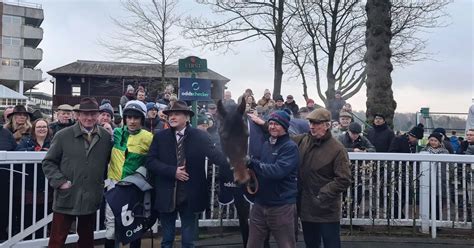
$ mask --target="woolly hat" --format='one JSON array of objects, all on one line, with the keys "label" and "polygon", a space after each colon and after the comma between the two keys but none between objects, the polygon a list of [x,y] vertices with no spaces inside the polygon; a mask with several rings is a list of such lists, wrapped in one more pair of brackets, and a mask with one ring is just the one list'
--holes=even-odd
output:
[{"label": "woolly hat", "polygon": [[433,132],[428,138],[429,139],[433,137],[437,139],[441,144],[442,142],[442,134],[437,132]]},{"label": "woolly hat", "polygon": [[138,116],[143,118],[143,121],[146,117],[146,106],[142,101],[136,100],[132,100],[127,102],[123,110],[123,116]]},{"label": "woolly hat", "polygon": [[127,92],[130,91],[134,91],[134,89],[132,85],[128,85],[127,88],[126,92],[127,90]]},{"label": "woolly hat", "polygon": [[348,129],[353,133],[361,134],[360,133],[362,132],[362,128],[360,124],[356,122],[354,122],[350,124]]},{"label": "woolly hat", "polygon": [[408,133],[410,135],[417,138],[417,139],[421,139],[423,138],[424,130],[424,125],[420,123],[419,124],[411,129]]},{"label": "woolly hat", "polygon": [[146,104],[146,108],[147,112],[153,109],[156,109],[154,110],[159,111],[159,109],[157,105],[155,105],[157,104],[153,102],[149,102]]},{"label": "woolly hat", "polygon": [[99,107],[99,112],[105,112],[109,114],[112,119],[114,115],[114,113],[113,108],[109,99],[104,99],[101,101],[101,105]]},{"label": "woolly hat", "polygon": [[205,124],[209,124],[209,120],[207,116],[205,115],[198,115],[197,124],[198,125]]},{"label": "woolly hat", "polygon": [[284,101],[283,97],[281,95],[277,95],[279,96],[276,96],[274,100],[277,101]]},{"label": "woolly hat", "polygon": [[375,113],[374,116],[374,118],[379,117],[383,119],[385,122],[385,116],[383,114],[379,113]]},{"label": "woolly hat", "polygon": [[446,137],[446,130],[443,128],[435,128],[433,131],[433,133],[439,133]]},{"label": "woolly hat", "polygon": [[271,94],[270,90],[269,89],[265,89],[264,91],[264,95],[267,94]]},{"label": "woolly hat", "polygon": [[281,125],[287,132],[290,125],[290,117],[286,111],[278,110],[280,111],[276,111],[270,114],[270,117],[268,121],[274,121]]}]

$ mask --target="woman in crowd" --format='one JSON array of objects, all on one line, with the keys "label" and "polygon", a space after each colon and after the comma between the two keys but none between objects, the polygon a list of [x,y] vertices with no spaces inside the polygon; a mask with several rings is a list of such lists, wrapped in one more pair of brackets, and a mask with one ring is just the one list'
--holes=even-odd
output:
[{"label": "woman in crowd", "polygon": [[17,105],[16,107],[15,105],[13,112],[7,115],[7,121],[4,127],[10,130],[12,133],[14,137],[17,144],[18,144],[23,137],[29,135],[32,126],[31,122],[32,114],[28,112],[24,106],[22,105]]},{"label": "woman in crowd", "polygon": [[32,125],[31,134],[22,138],[19,143],[16,149],[18,151],[45,151],[49,150],[52,133],[48,126],[48,122],[45,119],[41,118],[35,121]]},{"label": "woman in crowd", "polygon": [[248,95],[248,97],[247,95],[245,99],[246,101],[246,112],[250,112],[251,113],[255,110],[257,105],[253,96],[254,95]]}]

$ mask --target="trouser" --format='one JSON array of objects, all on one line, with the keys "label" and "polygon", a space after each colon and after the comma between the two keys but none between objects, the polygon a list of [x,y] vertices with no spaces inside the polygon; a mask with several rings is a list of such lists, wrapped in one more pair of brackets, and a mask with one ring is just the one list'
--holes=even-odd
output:
[{"label": "trouser", "polygon": [[304,241],[305,241],[306,247],[313,248],[317,248],[321,247],[321,238],[325,248],[341,248],[340,235],[340,222],[328,223],[324,223],[304,222],[303,220],[302,224]]},{"label": "trouser", "polygon": [[250,229],[249,234],[248,247],[253,248],[259,248],[263,247],[266,238],[270,232],[277,242],[278,247],[282,247],[289,248],[296,247],[295,230],[295,223],[296,204],[288,204],[280,206],[267,207],[255,203],[250,213]]},{"label": "trouser", "polygon": [[195,224],[195,220],[197,217],[196,213],[192,212],[187,204],[182,204],[175,209],[175,211],[168,213],[160,213],[160,220],[163,231],[163,236],[161,244],[162,248],[172,248],[175,238],[176,219],[178,214],[180,215],[181,225],[181,236],[182,248],[194,248],[194,239],[197,232],[198,228]]},{"label": "trouser", "polygon": [[94,247],[94,238],[93,234],[96,214],[82,215],[77,216],[64,214],[60,213],[54,212],[52,221],[50,237],[48,245],[49,248],[58,248],[63,247],[66,239],[68,235],[71,225],[77,217],[77,233],[79,237],[77,244],[77,248],[87,248]]}]

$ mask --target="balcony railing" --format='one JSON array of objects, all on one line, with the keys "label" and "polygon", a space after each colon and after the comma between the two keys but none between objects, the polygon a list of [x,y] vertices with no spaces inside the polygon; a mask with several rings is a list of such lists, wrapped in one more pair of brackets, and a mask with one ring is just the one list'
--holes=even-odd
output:
[{"label": "balcony railing", "polygon": [[[393,226],[412,226],[421,227],[422,232],[428,232],[431,227],[432,238],[436,238],[436,226],[457,229],[470,229],[474,226],[472,221],[473,177],[473,157],[468,155],[397,154],[381,153],[349,153],[353,171],[353,183],[342,197],[342,225]],[[47,228],[52,219],[51,210],[52,191],[48,186],[48,181],[44,178],[40,163],[46,152],[4,152],[0,153],[0,182],[7,182],[3,194],[2,208],[8,209],[8,216],[0,216],[0,221],[6,222],[7,239],[0,247],[9,247],[15,244],[31,247],[46,246],[48,239]],[[211,183],[210,211],[200,213],[199,226],[234,226],[239,224],[233,204],[223,206],[217,202],[216,186],[218,182],[216,175],[216,165],[205,166]],[[103,215],[103,210],[98,210],[96,218],[95,239],[104,238]],[[67,242],[74,242],[78,235],[69,235]]]}]

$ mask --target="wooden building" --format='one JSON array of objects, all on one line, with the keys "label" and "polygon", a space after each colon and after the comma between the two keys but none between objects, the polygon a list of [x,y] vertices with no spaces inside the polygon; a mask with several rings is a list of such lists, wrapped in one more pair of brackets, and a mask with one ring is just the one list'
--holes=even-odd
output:
[{"label": "wooden building", "polygon": [[[73,105],[78,104],[81,98],[87,96],[95,97],[99,102],[106,97],[111,100],[113,106],[117,106],[128,85],[132,85],[136,90],[139,85],[145,86],[148,91],[149,97],[155,99],[157,93],[164,89],[165,85],[171,83],[175,86],[175,92],[177,92],[177,85],[180,77],[191,77],[191,73],[182,73],[178,72],[178,65],[169,65],[166,69],[166,83],[162,83],[161,76],[161,67],[157,64],[131,63],[77,60],[79,61],[74,62],[49,71],[48,74],[54,77],[53,104],[54,108],[62,104],[68,104]],[[211,80],[211,97],[214,99],[222,99],[226,83],[231,80],[209,69],[207,72],[199,72],[196,77]]]}]

